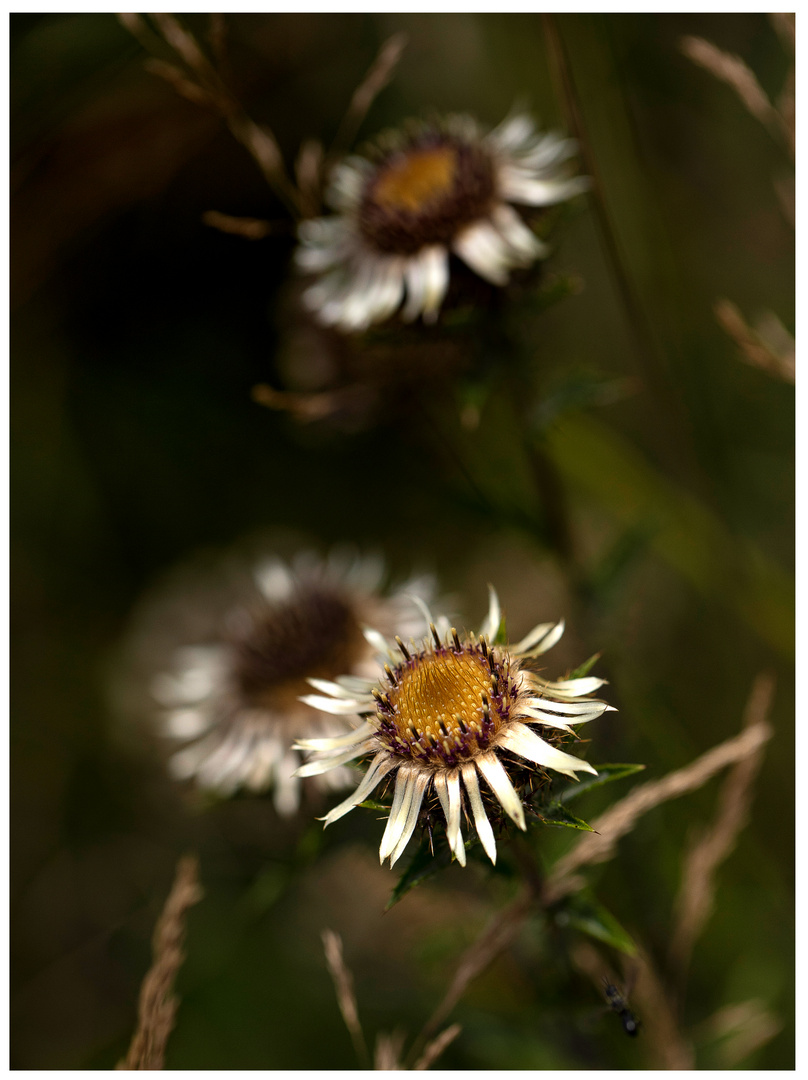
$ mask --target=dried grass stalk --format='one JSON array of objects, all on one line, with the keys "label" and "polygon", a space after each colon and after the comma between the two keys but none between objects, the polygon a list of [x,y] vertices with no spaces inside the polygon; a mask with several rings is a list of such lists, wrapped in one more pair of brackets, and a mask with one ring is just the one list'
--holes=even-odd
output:
[{"label": "dried grass stalk", "polygon": [[795,50],[796,40],[795,13],[769,13],[769,18],[771,23],[778,34],[784,46],[793,54]]},{"label": "dried grass stalk", "polygon": [[445,995],[421,1033],[419,1041],[430,1038],[458,1003],[470,983],[484,971],[488,966],[514,939],[535,900],[534,890],[528,889],[503,912],[497,912],[481,936],[467,950],[461,959],[454,977]]},{"label": "dried grass stalk", "polygon": [[321,190],[324,162],[324,152],[322,144],[318,140],[308,139],[302,143],[295,162],[295,176],[298,186],[301,210],[304,217],[313,217],[321,210]]},{"label": "dried grass stalk", "polygon": [[389,83],[407,43],[407,34],[397,33],[385,41],[361,84],[356,89],[332,144],[331,155],[340,154],[344,148],[351,145],[367,113],[376,97]]},{"label": "dried grass stalk", "polygon": [[[776,317],[770,314],[766,325],[768,335],[777,337],[777,349],[771,342],[767,342],[759,332],[748,325],[736,305],[726,299],[721,299],[714,305],[714,313],[718,322],[739,347],[743,357],[747,363],[789,383],[795,383],[796,371],[794,341]],[[779,333],[775,328],[775,324],[779,325]]]},{"label": "dried grass stalk", "polygon": [[768,1009],[763,1001],[755,999],[743,1003],[726,1005],[697,1029],[700,1040],[706,1042],[720,1042],[717,1052],[720,1069],[732,1069],[741,1064],[747,1057],[767,1043],[783,1030],[783,1022]]},{"label": "dried grass stalk", "polygon": [[795,180],[793,176],[785,178],[775,179],[773,185],[784,216],[793,229],[796,223],[796,201]]},{"label": "dried grass stalk", "polygon": [[271,223],[262,219],[243,217],[236,217],[216,211],[207,211],[202,216],[202,221],[206,225],[228,234],[237,235],[250,240],[256,240],[264,238],[272,233],[273,227]]},{"label": "dried grass stalk", "polygon": [[181,23],[172,15],[164,13],[152,13],[151,17],[165,40],[180,56],[190,69],[203,79],[215,78],[215,73],[209,61],[202,51],[193,35],[183,27]]},{"label": "dried grass stalk", "polygon": [[156,75],[169,83],[178,94],[196,104],[209,107],[217,105],[215,101],[210,94],[196,83],[189,80],[181,70],[175,66],[162,60],[156,59],[150,59],[144,62],[144,68],[152,74]]},{"label": "dried grass stalk", "polygon": [[338,1005],[345,1024],[351,1036],[357,1054],[362,1062],[367,1062],[369,1058],[367,1046],[359,1019],[357,1003],[354,991],[353,978],[344,961],[341,936],[326,928],[322,933],[326,962],[335,987]]},{"label": "dried grass stalk", "polygon": [[694,62],[733,88],[749,112],[767,127],[780,133],[781,127],[779,114],[760,85],[754,73],[739,56],[727,53],[704,39],[694,36],[688,36],[681,39],[681,51]]},{"label": "dried grass stalk", "polygon": [[637,957],[637,976],[633,992],[634,997],[642,1016],[642,1023],[658,1067],[665,1070],[693,1070],[695,1063],[693,1045],[682,1032],[671,1000],[648,955],[641,951]]},{"label": "dried grass stalk", "polygon": [[396,1031],[392,1033],[378,1033],[374,1057],[374,1071],[400,1071],[405,1068],[401,1062],[401,1057],[405,1036],[402,1031]]},{"label": "dried grass stalk", "polygon": [[185,856],[179,860],[173,885],[157,924],[153,940],[153,962],[142,983],[138,1009],[138,1024],[126,1057],[118,1064],[117,1069],[130,1070],[161,1070],[164,1066],[167,1040],[175,1024],[178,1000],[173,993],[175,979],[184,958],[183,946],[186,912],[204,896],[198,878],[198,860],[193,856]]},{"label": "dried grass stalk", "polygon": [[462,1027],[458,1024],[454,1024],[444,1030],[444,1031],[428,1044],[421,1056],[413,1066],[413,1071],[423,1071],[429,1069],[456,1037],[460,1034]]},{"label": "dried grass stalk", "polygon": [[148,29],[146,24],[141,15],[134,13],[117,13],[117,19],[128,32],[139,39],[148,36]]},{"label": "dried grass stalk", "polygon": [[[720,794],[718,811],[713,825],[692,846],[685,856],[681,887],[676,906],[677,916],[670,948],[671,961],[683,981],[687,970],[695,942],[702,931],[714,908],[716,890],[715,875],[718,868],[734,849],[740,833],[748,821],[754,784],[762,762],[765,746],[763,741],[757,749],[737,762],[728,775]],[[745,711],[744,730],[766,725],[776,682],[771,674],[761,673],[755,679]]]},{"label": "dried grass stalk", "polygon": [[770,725],[762,719],[705,753],[687,766],[671,773],[661,779],[640,785],[591,824],[595,832],[584,834],[572,850],[557,862],[545,885],[542,895],[545,904],[553,903],[583,886],[583,880],[575,873],[584,866],[608,861],[614,854],[619,839],[630,832],[645,813],[666,802],[700,788],[719,771],[756,754],[773,733]]}]

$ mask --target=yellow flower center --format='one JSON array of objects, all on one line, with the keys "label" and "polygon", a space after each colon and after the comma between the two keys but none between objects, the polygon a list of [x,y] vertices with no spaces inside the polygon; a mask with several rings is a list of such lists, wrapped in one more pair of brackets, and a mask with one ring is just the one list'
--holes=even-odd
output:
[{"label": "yellow flower center", "polygon": [[406,156],[389,164],[376,182],[373,193],[374,201],[381,207],[395,211],[418,212],[451,192],[454,185],[457,165],[457,155],[454,147],[447,145],[410,151]]},{"label": "yellow flower center", "polygon": [[401,647],[407,661],[388,673],[386,693],[377,692],[377,715],[382,742],[394,753],[436,767],[452,767],[485,752],[498,731],[507,720],[513,691],[507,664],[496,660],[486,643],[461,642],[455,637],[455,647],[441,645],[412,656]]}]

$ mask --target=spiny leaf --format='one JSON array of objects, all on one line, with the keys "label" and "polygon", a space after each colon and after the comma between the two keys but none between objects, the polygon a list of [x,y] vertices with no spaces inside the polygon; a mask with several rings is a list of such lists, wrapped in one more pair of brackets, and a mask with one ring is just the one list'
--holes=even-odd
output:
[{"label": "spiny leaf", "polygon": [[544,824],[571,828],[583,831],[595,831],[586,822],[572,814],[559,802],[555,802],[536,810]]},{"label": "spiny leaf", "polygon": [[603,653],[597,652],[571,672],[566,678],[570,680],[586,677],[595,664],[600,658]]},{"label": "spiny leaf", "polygon": [[582,794],[594,788],[613,781],[618,780],[644,770],[646,766],[642,764],[604,764],[595,766],[598,776],[587,775],[577,783],[571,785],[563,791],[559,793],[558,798],[561,803],[568,803]]}]

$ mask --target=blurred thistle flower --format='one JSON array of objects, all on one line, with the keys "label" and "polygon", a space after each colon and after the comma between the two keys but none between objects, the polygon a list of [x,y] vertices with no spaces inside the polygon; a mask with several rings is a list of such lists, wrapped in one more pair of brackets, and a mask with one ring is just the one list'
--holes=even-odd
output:
[{"label": "blurred thistle flower", "polygon": [[428,322],[435,321],[449,284],[449,254],[454,253],[476,273],[495,286],[507,285],[511,269],[527,267],[548,254],[547,246],[531,231],[511,204],[540,207],[562,202],[587,188],[586,178],[569,176],[564,163],[575,153],[575,141],[537,132],[530,116],[516,113],[486,135],[470,116],[452,116],[439,123],[417,125],[378,140],[371,160],[351,156],[334,170],[327,199],[338,214],[304,222],[299,228],[298,268],[323,277],[305,293],[306,302],[322,322],[345,331],[360,331],[393,315],[407,295],[401,317],[410,322],[420,315]]},{"label": "blurred thistle flower", "polygon": [[[386,598],[379,594],[385,567],[380,559],[333,552],[325,562],[308,552],[298,556],[290,567],[277,557],[256,564],[246,595],[232,597],[214,641],[177,649],[171,669],[152,680],[151,693],[162,709],[160,728],[165,736],[188,744],[172,755],[168,766],[175,779],[195,779],[199,786],[228,795],[241,787],[256,792],[272,788],[275,807],[283,816],[295,813],[300,803],[300,781],[294,774],[301,760],[292,745],[296,739],[314,734],[334,736],[346,732],[346,722],[327,717],[300,700],[310,678],[332,678],[345,671],[364,676],[374,672],[373,649],[362,633],[365,623],[381,621],[389,632],[417,632],[423,625],[423,616],[413,603],[413,596],[429,595],[430,583],[425,579],[412,581]],[[350,769],[319,779],[319,786],[337,790],[350,785]]]},{"label": "blurred thistle flower", "polygon": [[[310,695],[304,701],[332,715],[365,714],[366,720],[351,733],[333,738],[298,738],[298,748],[315,752],[314,759],[298,770],[300,776],[320,775],[355,758],[374,755],[366,773],[355,792],[323,818],[327,827],[366,799],[380,782],[395,775],[394,799],[380,847],[380,860],[390,857],[391,867],[401,856],[417,824],[425,798],[437,797],[445,817],[448,846],[463,866],[466,860],[460,817],[468,802],[479,839],[492,862],[496,862],[496,844],[483,795],[499,816],[500,807],[521,830],[526,828],[523,800],[510,777],[536,766],[572,777],[581,771],[597,774],[594,767],[538,736],[531,725],[539,724],[555,733],[574,734],[573,726],[614,710],[603,702],[587,697],[605,683],[601,678],[588,677],[549,683],[524,665],[550,649],[563,634],[564,623],[539,625],[514,646],[494,644],[502,619],[496,592],[491,588],[490,609],[477,639],[472,633],[462,637],[442,619],[430,626],[433,638],[408,649],[398,637],[396,654],[379,634],[369,636],[390,661],[377,681],[346,676],[335,681],[309,680],[324,696]],[[492,795],[480,790],[479,775],[483,776]]]}]

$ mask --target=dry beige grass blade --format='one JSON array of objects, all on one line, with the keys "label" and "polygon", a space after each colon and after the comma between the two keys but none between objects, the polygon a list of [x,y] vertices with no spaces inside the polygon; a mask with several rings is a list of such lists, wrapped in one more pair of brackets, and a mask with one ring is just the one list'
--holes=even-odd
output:
[{"label": "dry beige grass blade", "polygon": [[584,866],[608,861],[615,853],[618,841],[632,830],[642,816],[659,805],[701,788],[710,778],[728,766],[753,756],[772,735],[772,728],[764,721],[759,721],[736,736],[711,749],[684,768],[674,771],[663,778],[640,785],[592,823],[593,833],[584,834],[573,849],[556,863],[545,885],[542,895],[545,904],[553,903],[583,886],[583,879],[576,873]]},{"label": "dry beige grass blade", "polygon": [[496,913],[480,937],[466,951],[462,956],[454,977],[444,997],[423,1029],[416,1043],[420,1045],[424,1040],[431,1038],[462,997],[471,981],[481,974],[488,966],[513,940],[535,901],[535,892],[529,888],[503,912]]},{"label": "dry beige grass blade", "polygon": [[318,140],[308,139],[302,143],[295,162],[295,176],[299,190],[301,211],[304,217],[314,217],[320,212],[321,204],[324,158],[324,150],[322,145]]},{"label": "dry beige grass blade", "polygon": [[401,1057],[405,1036],[401,1030],[389,1034],[380,1032],[377,1038],[374,1057],[374,1071],[401,1071],[405,1068],[401,1062]]},{"label": "dry beige grass blade", "polygon": [[[716,891],[715,872],[736,846],[738,836],[748,821],[754,785],[765,752],[765,741],[756,750],[737,762],[728,775],[720,795],[718,811],[713,825],[692,846],[685,856],[681,887],[676,906],[677,915],[670,947],[671,963],[683,983],[687,971],[695,942],[713,911]],[[744,729],[766,726],[776,683],[772,675],[761,673],[755,679],[747,705],[744,720]]]},{"label": "dry beige grass blade", "polygon": [[215,70],[199,46],[194,36],[172,15],[164,13],[149,13],[152,19],[165,40],[200,79],[216,82],[217,78]]},{"label": "dry beige grass blade", "polygon": [[637,977],[632,993],[641,1016],[641,1021],[657,1067],[666,1070],[692,1070],[695,1064],[693,1047],[690,1041],[681,1031],[672,1002],[648,955],[641,950],[637,957]]},{"label": "dry beige grass blade", "polygon": [[209,20],[208,39],[212,52],[220,66],[224,63],[226,55],[227,33],[227,25],[225,17],[223,13],[211,13]]},{"label": "dry beige grass blade", "polygon": [[[226,86],[220,74],[205,54],[192,34],[173,15],[157,13],[149,15],[163,40],[188,69],[190,77],[175,66],[159,59],[147,61],[147,68],[168,81],[183,96],[195,102],[218,110],[226,121],[231,132],[255,159],[267,182],[292,215],[297,218],[300,212],[298,193],[289,179],[280,149],[272,132],[252,121]],[[139,16],[123,14],[118,16],[120,23],[150,51],[154,51],[151,32],[145,21]],[[220,18],[211,25],[215,51],[223,46],[225,27]]]},{"label": "dry beige grass blade", "polygon": [[718,1011],[698,1028],[696,1033],[701,1043],[719,1043],[715,1052],[719,1060],[718,1067],[722,1069],[731,1069],[737,1067],[751,1054],[766,1044],[783,1029],[783,1023],[767,1007],[763,1001],[754,999],[743,1003],[728,1005]]},{"label": "dry beige grass blade", "polygon": [[341,155],[347,147],[351,145],[367,113],[376,97],[389,83],[407,43],[407,34],[397,32],[385,41],[361,84],[356,89],[329,151],[329,156]]},{"label": "dry beige grass blade", "polygon": [[138,1024],[126,1057],[116,1068],[127,1070],[159,1070],[163,1068],[167,1041],[175,1023],[178,1001],[173,992],[175,979],[184,959],[183,946],[186,911],[202,898],[203,893],[198,881],[198,862],[194,856],[185,856],[179,860],[173,885],[156,927],[153,942],[153,962],[142,983],[139,999]]},{"label": "dry beige grass blade", "polygon": [[141,15],[134,13],[117,13],[117,19],[125,29],[139,40],[144,41],[149,35],[149,31],[147,25]]},{"label": "dry beige grass blade", "polygon": [[[715,317],[724,330],[737,344],[745,361],[771,375],[793,384],[796,376],[794,341],[772,314],[767,322],[768,335],[777,337],[777,348],[771,343],[766,341],[759,332],[748,325],[736,305],[726,299],[721,299],[714,306]],[[780,333],[776,331],[772,318],[779,325]]]},{"label": "dry beige grass blade", "polygon": [[706,40],[695,36],[688,36],[681,39],[681,51],[694,62],[733,88],[749,112],[771,131],[778,135],[784,134],[781,117],[760,85],[754,73],[740,57],[725,52]]},{"label": "dry beige grass blade", "polygon": [[210,94],[195,82],[189,80],[179,68],[162,60],[156,59],[150,59],[144,62],[144,68],[151,73],[163,79],[171,85],[177,93],[196,104],[211,107],[217,104]]},{"label": "dry beige grass blade", "polygon": [[784,46],[793,54],[795,50],[796,38],[795,13],[769,13],[769,18],[771,23],[778,34]]},{"label": "dry beige grass blade", "polygon": [[273,223],[262,219],[242,217],[236,217],[216,211],[207,211],[202,216],[202,221],[206,225],[228,234],[237,235],[250,240],[256,240],[264,238],[273,232]]},{"label": "dry beige grass blade", "polygon": [[787,77],[786,81],[777,101],[777,108],[782,120],[783,127],[788,141],[792,159],[795,155],[796,145],[796,83],[795,70],[793,67]]},{"label": "dry beige grass blade", "polygon": [[787,222],[794,228],[796,223],[796,201],[795,180],[793,176],[792,177],[776,179],[772,182],[783,214]]},{"label": "dry beige grass blade", "polygon": [[334,984],[339,1009],[353,1042],[358,1056],[364,1064],[369,1060],[367,1046],[359,1019],[358,1010],[353,983],[353,978],[344,961],[341,936],[326,928],[321,933],[327,965]]},{"label": "dry beige grass blade", "polygon": [[458,1024],[454,1024],[446,1029],[431,1042],[427,1046],[419,1059],[413,1066],[413,1071],[423,1071],[428,1070],[460,1033],[463,1028]]}]

